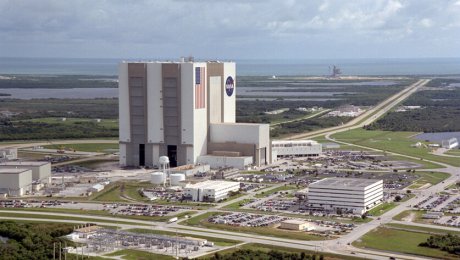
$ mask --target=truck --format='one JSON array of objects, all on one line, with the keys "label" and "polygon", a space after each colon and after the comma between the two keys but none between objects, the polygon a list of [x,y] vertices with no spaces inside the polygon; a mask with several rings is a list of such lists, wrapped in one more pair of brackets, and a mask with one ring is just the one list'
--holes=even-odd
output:
[{"label": "truck", "polygon": [[168,223],[172,223],[177,221],[179,219],[176,217],[174,217],[170,219],[169,218]]}]

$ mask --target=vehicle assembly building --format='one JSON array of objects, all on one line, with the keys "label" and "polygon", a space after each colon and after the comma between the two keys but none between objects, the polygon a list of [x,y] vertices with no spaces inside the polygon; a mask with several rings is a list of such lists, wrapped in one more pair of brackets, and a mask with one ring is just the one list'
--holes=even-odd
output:
[{"label": "vehicle assembly building", "polygon": [[327,211],[358,214],[362,214],[381,203],[383,199],[383,180],[352,178],[324,178],[324,179],[314,182],[309,185],[308,196],[308,203],[310,207],[317,207]]},{"label": "vehicle assembly building", "polygon": [[209,164],[213,167],[227,167],[225,158],[231,158],[232,164],[243,165],[252,164],[258,166],[270,163],[271,159],[269,126],[264,124],[243,124],[235,123],[236,90],[235,81],[235,62],[204,62],[183,61],[179,62],[122,62],[119,67],[120,166],[157,166],[159,156],[169,156],[171,167],[190,164],[204,163]]}]

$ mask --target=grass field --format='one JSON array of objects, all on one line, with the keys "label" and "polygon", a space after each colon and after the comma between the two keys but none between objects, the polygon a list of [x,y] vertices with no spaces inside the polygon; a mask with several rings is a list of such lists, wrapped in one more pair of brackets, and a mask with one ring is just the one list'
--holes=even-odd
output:
[{"label": "grass field", "polygon": [[131,232],[153,234],[167,235],[174,236],[178,235],[179,236],[184,236],[198,238],[205,239],[214,243],[219,246],[232,246],[242,242],[241,241],[231,240],[230,239],[218,238],[210,237],[206,236],[192,235],[177,234],[174,232],[160,230],[144,229],[129,229],[125,231]]},{"label": "grass field", "polygon": [[132,260],[148,260],[152,259],[159,260],[169,260],[176,259],[172,256],[152,253],[138,250],[128,249],[123,249],[125,250],[121,250],[111,253],[104,255],[107,256],[117,256],[121,258],[119,259]]},{"label": "grass field", "polygon": [[245,200],[238,201],[230,204],[222,208],[227,209],[232,209],[236,210],[243,206],[245,204],[252,200],[250,199],[243,199]]},{"label": "grass field", "polygon": [[199,226],[208,228],[212,229],[239,232],[250,234],[264,235],[266,236],[286,238],[292,239],[309,240],[323,240],[327,238],[304,232],[297,232],[284,230],[272,227],[239,227],[222,224],[216,224],[208,222],[207,219],[212,216],[222,214],[218,212],[207,212],[207,213],[191,218],[179,223],[182,224],[192,226]]},{"label": "grass field", "polygon": [[289,190],[296,189],[296,186],[294,185],[285,185],[283,186],[282,186],[271,189],[270,190],[258,193],[254,196],[257,198],[263,198],[271,195],[281,191],[285,191]]},{"label": "grass field", "polygon": [[53,220],[51,219],[59,220],[76,221],[95,222],[101,222],[111,224],[109,223],[120,224],[140,225],[144,225],[143,224],[126,221],[119,221],[99,219],[90,218],[82,217],[59,216],[51,215],[44,215],[27,213],[5,212],[0,212],[0,218],[3,217],[29,218],[36,219],[46,219]]},{"label": "grass field", "polygon": [[428,248],[419,246],[419,244],[426,241],[430,236],[430,234],[418,232],[395,229],[396,228],[379,227],[366,234],[359,240],[353,242],[353,245],[357,247],[374,249],[404,253],[432,257],[439,259],[457,259],[459,257],[437,249]]},{"label": "grass field", "polygon": [[445,154],[457,156],[460,156],[460,149],[453,149],[446,151]]},{"label": "grass field", "polygon": [[416,180],[413,184],[408,187],[411,189],[416,189],[421,187],[428,183],[432,185],[438,184],[440,182],[446,179],[450,176],[448,173],[438,172],[416,172],[415,174],[420,176],[420,178]]},{"label": "grass field", "polygon": [[98,152],[102,153],[111,152],[115,151],[119,149],[119,144],[117,143],[83,143],[81,144],[58,144],[48,145],[44,146],[44,148],[49,149],[67,149],[85,152]]},{"label": "grass field", "polygon": [[[412,156],[418,158],[422,161],[427,160],[444,163],[455,166],[460,166],[460,161],[458,158],[446,157],[430,154],[430,148],[423,147],[417,148],[411,146],[420,141],[410,137],[418,133],[412,132],[403,132],[381,131],[372,131],[361,129],[355,129],[333,135],[333,138],[345,142],[383,150],[384,151],[392,152]],[[426,143],[421,141],[419,142]]]},{"label": "grass field", "polygon": [[[299,249],[282,247],[281,246],[267,245],[255,243],[244,244],[230,249],[219,251],[219,255],[228,255],[238,250],[250,250],[268,252],[274,250],[282,252],[293,253],[301,253],[303,252],[309,255],[315,255],[318,257],[314,259],[337,260],[357,260],[362,258],[350,256],[341,255],[337,255],[328,253],[317,252]],[[203,260],[207,259],[212,255],[206,255],[197,259]],[[323,258],[320,258],[319,255],[323,255]]]},{"label": "grass field", "polygon": [[388,203],[383,203],[380,205],[370,210],[371,211],[367,212],[373,216],[379,216],[392,209],[396,207],[398,205],[394,202],[386,202]]},{"label": "grass field", "polygon": [[116,119],[101,119],[100,123],[99,121],[98,123],[95,119],[81,118],[66,118],[64,122],[62,118],[63,117],[48,117],[44,118],[37,118],[26,120],[20,120],[23,121],[27,121],[39,123],[58,124],[65,124],[70,125],[77,124],[83,122],[94,122],[100,125],[101,126],[111,128],[118,128],[118,120]]}]

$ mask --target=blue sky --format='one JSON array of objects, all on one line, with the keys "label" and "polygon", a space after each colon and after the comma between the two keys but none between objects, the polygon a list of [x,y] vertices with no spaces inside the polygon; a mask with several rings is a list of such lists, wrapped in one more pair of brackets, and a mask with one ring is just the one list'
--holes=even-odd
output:
[{"label": "blue sky", "polygon": [[298,0],[143,0],[131,1],[115,0],[0,0],[0,57],[34,57],[155,58],[167,58],[191,55],[201,58],[258,59],[313,59],[346,58],[401,58],[424,57],[460,57],[460,0],[320,0],[316,1]]}]

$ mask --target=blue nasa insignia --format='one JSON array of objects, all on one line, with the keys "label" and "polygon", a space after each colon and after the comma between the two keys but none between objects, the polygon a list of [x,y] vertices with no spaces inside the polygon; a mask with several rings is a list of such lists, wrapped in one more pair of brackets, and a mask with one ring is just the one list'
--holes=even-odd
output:
[{"label": "blue nasa insignia", "polygon": [[225,85],[225,89],[226,93],[229,97],[231,97],[234,91],[234,79],[230,76],[228,77],[227,77]]}]

